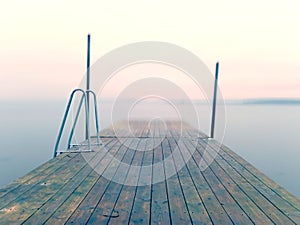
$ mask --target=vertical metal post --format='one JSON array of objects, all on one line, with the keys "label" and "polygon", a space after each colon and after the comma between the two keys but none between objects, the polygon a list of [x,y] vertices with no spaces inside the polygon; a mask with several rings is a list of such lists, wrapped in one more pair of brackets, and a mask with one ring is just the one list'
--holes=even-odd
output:
[{"label": "vertical metal post", "polygon": [[[87,39],[87,70],[86,87],[86,91],[90,90],[90,34],[88,34]],[[90,103],[89,98],[89,92],[86,92],[87,102],[87,109],[89,115],[89,107]],[[88,132],[89,126],[89,121],[88,119],[86,126],[86,139],[88,139],[88,135],[89,131]]]},{"label": "vertical metal post", "polygon": [[211,132],[210,137],[213,138],[214,138],[214,131],[215,121],[216,107],[217,93],[218,77],[219,66],[219,62],[217,62],[216,65],[215,72],[215,76],[214,91],[213,102],[212,109],[212,113],[211,128]]}]

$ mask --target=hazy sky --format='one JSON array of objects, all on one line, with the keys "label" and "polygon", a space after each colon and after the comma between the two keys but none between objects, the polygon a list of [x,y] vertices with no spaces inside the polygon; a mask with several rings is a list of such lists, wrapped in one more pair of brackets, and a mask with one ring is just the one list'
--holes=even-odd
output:
[{"label": "hazy sky", "polygon": [[18,1],[14,0],[6,1],[2,0],[0,4],[0,99],[15,98],[23,98],[27,99],[38,98],[66,98],[72,89],[78,85],[85,71],[86,53],[86,33],[92,33],[92,62],[114,48],[137,41],[165,41],[181,46],[193,52],[207,64],[213,72],[215,62],[220,60],[220,87],[225,98],[287,97],[300,98],[300,1],[296,0],[273,1],[265,0],[254,0],[250,1],[236,0],[158,1],[131,0],[123,1],[79,1],[62,0],[40,1],[34,0]]}]

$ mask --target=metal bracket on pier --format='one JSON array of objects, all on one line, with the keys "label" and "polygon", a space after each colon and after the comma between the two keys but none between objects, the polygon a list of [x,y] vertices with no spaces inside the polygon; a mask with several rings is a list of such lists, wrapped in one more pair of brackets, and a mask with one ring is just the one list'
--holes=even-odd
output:
[{"label": "metal bracket on pier", "polygon": [[[96,145],[94,144],[91,144],[91,139],[89,121],[89,108],[87,98],[87,94],[91,93],[93,95],[94,103],[94,104],[95,126],[97,134],[96,133],[97,139],[97,144],[96,144],[98,146],[102,144],[99,137],[98,113],[97,108],[97,100],[96,95],[93,91],[89,90],[85,91],[81,89],[77,89],[73,90],[70,96],[66,109],[62,122],[58,135],[54,151],[54,157],[56,157],[58,153],[69,152],[88,152],[93,151],[90,147]],[[68,142],[67,150],[58,150],[60,142],[68,116],[74,96],[76,92],[80,92],[82,93],[73,124],[69,135]],[[87,144],[71,144],[71,143],[77,123],[80,112],[82,108],[83,103],[84,103],[85,109],[85,115],[87,139]],[[89,148],[87,149],[78,149],[83,146],[87,146]],[[79,148],[75,150],[70,148],[72,148],[72,147],[76,147]]]}]

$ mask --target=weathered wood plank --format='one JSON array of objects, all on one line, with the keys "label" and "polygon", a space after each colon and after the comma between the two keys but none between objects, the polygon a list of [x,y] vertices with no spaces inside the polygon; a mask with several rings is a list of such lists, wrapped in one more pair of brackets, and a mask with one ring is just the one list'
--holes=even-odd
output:
[{"label": "weathered wood plank", "polygon": [[[105,151],[97,151],[92,153],[92,157],[86,163],[84,167],[78,171],[78,172],[70,181],[66,182],[64,186],[57,192],[35,212],[25,221],[25,224],[38,224],[42,223],[48,219],[54,213],[70,196],[74,194],[75,190],[81,185],[84,185],[84,181],[93,173],[93,168],[89,165],[96,165],[100,163],[105,155]],[[87,183],[90,185],[92,183]],[[115,141],[110,141],[113,142]]]},{"label": "weathered wood plank", "polygon": [[65,154],[64,155],[60,155],[57,157],[53,159],[52,159],[33,170],[24,176],[20,178],[19,178],[8,185],[1,189],[0,190],[0,198],[1,198],[9,192],[16,189],[17,188],[21,185],[26,184],[34,183],[35,182],[34,178],[36,178],[40,179],[41,177],[41,173],[46,174],[48,174],[47,170],[53,170],[53,167],[62,163],[63,163],[64,159],[63,158],[67,157],[67,159],[71,159]]},{"label": "weathered wood plank", "polygon": [[99,178],[99,174],[97,172],[93,171],[92,172],[92,173],[84,179],[82,183],[77,187],[71,195],[69,195],[67,199],[54,211],[52,215],[51,215],[45,220],[44,224],[50,225],[57,224],[57,225],[64,224],[66,223],[73,213],[84,199],[91,189],[95,184]]},{"label": "weathered wood plank", "polygon": [[24,193],[40,183],[46,182],[47,180],[47,176],[59,172],[61,167],[69,162],[72,158],[76,156],[75,154],[69,154],[71,155],[66,155],[62,157],[59,157],[62,159],[53,160],[52,162],[57,162],[52,165],[51,167],[52,163],[49,166],[41,167],[27,175],[19,179],[3,189],[1,189],[2,197],[1,195],[0,209],[3,208],[9,203],[13,201],[18,197],[24,194]]},{"label": "weathered wood plank", "polygon": [[[18,221],[23,221],[27,219],[31,215],[32,211],[37,209],[62,187],[65,185],[66,181],[70,180],[74,175],[74,171],[78,171],[84,166],[85,162],[82,158],[80,154],[71,159],[70,164],[66,164],[58,169],[60,176],[55,173],[47,177],[47,179],[37,185],[36,185],[18,197],[12,202],[6,205],[5,208],[0,210],[0,223],[3,221],[9,222]],[[13,209],[8,211],[4,209]]]},{"label": "weathered wood plank", "polygon": [[[174,162],[172,158],[172,154],[170,157],[171,152],[168,140],[164,139],[161,145],[162,147],[164,167],[165,172],[167,180],[167,187],[169,204],[170,208],[171,219],[172,224],[191,224],[192,222],[187,208],[185,199],[181,188],[176,169]],[[166,158],[169,156],[168,160]]]},{"label": "weathered wood plank", "polygon": [[[179,147],[178,142],[179,141],[174,138],[168,138],[169,144],[174,148],[178,148],[178,150],[179,154],[172,154],[175,167],[178,172],[178,176],[182,189],[183,194],[184,194],[188,210],[193,224],[211,224],[211,220],[203,204],[202,200],[198,194],[197,190],[193,181],[189,170],[187,166],[188,162],[184,161],[182,154],[186,154],[188,152],[183,150],[185,149]],[[179,170],[178,165],[184,165],[183,168]],[[174,157],[175,155],[176,159],[175,161]],[[181,142],[180,139],[179,142]]]},{"label": "weathered wood plank", "polygon": [[[118,199],[119,194],[123,187],[122,183],[124,183],[127,177],[129,170],[128,166],[127,168],[119,167],[120,163],[117,169],[115,173],[114,172],[114,177],[117,176],[120,183],[118,183],[111,181],[110,182],[107,189],[98,203],[90,218],[89,219],[87,224],[100,223],[105,224],[109,221],[107,220],[111,217],[114,217],[119,215],[118,211],[114,211],[114,207],[116,202]],[[135,153],[134,151],[128,151],[128,148],[122,160],[123,161],[130,162],[133,160]],[[106,171],[111,171],[111,168]]]},{"label": "weathered wood plank", "polygon": [[223,203],[216,194],[207,179],[214,179],[206,176],[205,176],[204,172],[201,172],[199,166],[200,159],[201,159],[199,155],[191,151],[194,147],[189,140],[183,138],[183,143],[184,144],[180,145],[182,150],[188,151],[192,158],[187,162],[187,166],[189,167],[191,172],[191,176],[194,181],[202,199],[205,207],[213,224],[219,224],[223,223],[228,224],[232,224],[232,220],[231,220],[229,215],[226,211]]},{"label": "weathered wood plank", "polygon": [[[257,224],[264,223],[273,223],[252,201],[248,196],[244,194],[244,193],[235,182],[229,178],[215,162],[210,165],[210,171],[208,168],[208,177],[215,177],[219,180],[214,182],[220,183],[225,189],[228,193],[216,195],[220,200],[220,202],[224,204],[224,208],[227,209],[228,213],[236,223],[240,220],[243,219],[244,221],[239,221],[241,223],[259,223]],[[229,203],[234,204],[233,200],[237,203],[235,205],[240,207],[243,210],[234,210],[234,207],[228,207]],[[201,160],[203,157],[204,147],[203,145],[199,155],[195,154],[198,159],[196,160]],[[247,221],[245,216],[246,214],[251,221]],[[226,196],[230,199],[228,202],[224,197]],[[200,145],[197,146],[197,151],[199,151]],[[215,189],[216,185],[210,186]],[[232,209],[235,213],[231,213]],[[231,196],[229,198],[228,194]],[[240,214],[236,213],[240,212]],[[196,145],[193,146],[196,147]]]},{"label": "weathered wood plank", "polygon": [[219,175],[217,176],[221,178],[225,177],[227,180],[227,182],[221,182],[224,186],[233,197],[248,216],[255,224],[267,223],[271,224],[272,222],[261,210],[244,191],[240,188],[239,183],[236,182],[236,180],[231,179],[223,168],[214,164],[213,166],[214,170],[215,173]]},{"label": "weathered wood plank", "polygon": [[[104,220],[98,222],[103,222],[104,224],[107,220],[107,223],[114,224],[128,224],[130,219],[130,215],[132,210],[133,203],[136,195],[137,190],[137,186],[140,173],[140,167],[142,163],[144,155],[143,152],[142,152],[138,150],[134,152],[132,160],[129,166],[125,181],[124,181],[126,185],[122,185],[122,187],[119,193],[114,206],[113,205],[112,210],[119,213],[119,217],[111,217],[103,218]],[[139,139],[137,145],[137,149],[142,149],[146,146],[143,146],[144,142]]]},{"label": "weathered wood plank", "polygon": [[[111,129],[101,130],[101,139],[105,144],[96,151],[88,153],[71,153],[63,154],[39,167],[35,170],[4,188],[0,190],[0,224],[157,224],[300,224],[300,200],[274,182],[225,146],[217,149],[219,144],[214,140],[208,139],[206,135],[181,122],[154,120],[150,122],[144,121],[123,122]],[[95,143],[95,137],[91,140]]]},{"label": "weathered wood plank", "polygon": [[[73,213],[65,224],[86,224],[94,211],[98,203],[107,189],[110,183],[104,176],[100,176],[96,182],[80,204]],[[118,168],[118,162],[114,161],[110,158],[106,157],[102,163],[105,165],[100,167],[102,169],[96,169],[99,174],[103,173],[110,169],[113,177],[116,172]],[[118,140],[116,145],[112,147],[109,152],[113,153],[115,150],[115,158],[121,157],[121,160],[127,151],[127,147],[119,142]]]},{"label": "weathered wood plank", "polygon": [[[46,220],[46,224],[64,224],[79,206],[82,202],[83,200],[88,194],[95,185],[96,183],[99,179],[99,175],[98,171],[96,172],[93,167],[93,170],[85,179],[64,202],[60,205],[58,209],[56,209],[50,217]],[[111,141],[104,141],[105,145],[105,147],[112,149],[114,149],[110,152],[113,153],[115,149],[117,151],[119,148],[119,141],[118,143],[116,139]],[[98,164],[105,162],[103,161],[108,159],[104,157],[108,153],[104,151],[103,153],[99,152],[98,154],[99,160]],[[101,154],[103,156],[100,159]],[[103,155],[104,152],[104,156]]]},{"label": "weathered wood plank", "polygon": [[[262,183],[267,187],[279,197],[285,200],[287,204],[291,205],[293,207],[299,211],[300,209],[300,203],[297,198],[290,193],[285,189],[276,183],[265,175],[260,171],[254,167],[248,162],[226,147],[226,146],[222,145],[220,150],[220,154],[226,161],[234,163],[238,163],[238,169],[242,174],[245,172],[250,175],[254,177],[253,178],[258,180]],[[216,142],[215,140],[211,140],[209,145],[216,146]],[[257,180],[256,182],[252,184],[256,184]]]},{"label": "weathered wood plank", "polygon": [[[162,148],[161,144],[157,143],[157,139],[153,139],[153,143],[155,147],[154,150],[153,163],[152,192],[151,207],[151,211],[150,220],[151,224],[171,224],[171,217],[170,212],[169,199],[167,189],[166,177],[163,162],[163,157]],[[157,126],[155,126],[155,136],[159,136],[159,131]]]},{"label": "weathered wood plank", "polygon": [[152,139],[146,139],[143,159],[141,165],[142,166],[139,177],[138,184],[136,191],[136,193],[130,215],[129,222],[131,224],[149,224],[150,222],[151,206],[151,194],[152,172],[152,167],[153,153],[152,146],[153,148]]},{"label": "weathered wood plank", "polygon": [[[288,218],[283,214],[279,211],[278,211],[256,190],[244,179],[240,176],[238,176],[231,166],[227,164],[224,167],[224,160],[217,161],[218,156],[217,156],[215,161],[210,165],[215,167],[213,168],[217,171],[217,166],[214,164],[217,164],[223,168],[226,172],[227,176],[219,176],[219,178],[224,180],[224,184],[226,182],[225,178],[232,177],[231,181],[234,181],[241,189],[254,203],[258,209],[262,209],[259,207],[262,205],[264,206],[263,210],[262,210],[267,217],[274,223],[285,224],[292,224],[290,219]],[[206,152],[210,153],[211,148],[207,145],[203,145],[203,142],[199,144],[202,145],[202,152],[206,146]],[[203,156],[203,151],[202,153],[200,152]],[[199,150],[199,148],[196,149]]]},{"label": "weathered wood plank", "polygon": [[[238,163],[234,160],[228,158],[228,155],[221,151],[219,155],[216,157],[216,161],[223,167],[228,168],[229,164],[230,165],[229,169],[225,170],[229,173],[227,174],[235,175],[234,179],[237,177],[243,180],[246,180],[248,183],[255,191],[251,192],[246,192],[253,195],[253,198],[257,198],[258,195],[261,195],[261,199],[264,199],[270,203],[268,203],[269,207],[264,206],[264,211],[269,215],[271,219],[274,217],[274,221],[278,223],[281,221],[286,223],[291,222],[298,223],[300,222],[299,217],[300,219],[300,211],[295,211],[290,204],[289,204],[267,186],[246,170],[243,169],[242,165]],[[213,148],[209,147],[210,150],[213,150]],[[284,220],[285,217],[288,220]]]}]

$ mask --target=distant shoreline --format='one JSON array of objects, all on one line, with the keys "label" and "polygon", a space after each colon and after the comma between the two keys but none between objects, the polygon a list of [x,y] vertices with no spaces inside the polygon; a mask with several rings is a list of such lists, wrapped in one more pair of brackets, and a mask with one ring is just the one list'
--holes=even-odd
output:
[{"label": "distant shoreline", "polygon": [[[276,98],[258,98],[254,99],[227,99],[223,100],[225,104],[232,105],[300,105],[300,99],[277,98]],[[58,103],[64,104],[67,102],[67,98],[65,99],[47,99],[43,100],[39,99],[10,99],[12,100],[6,99],[0,99],[0,102],[3,104],[13,105],[16,103],[24,104],[33,103],[46,103],[52,102],[50,103],[55,103],[60,102]],[[175,99],[170,99],[173,103],[186,104],[191,102],[187,100]],[[208,104],[209,101],[202,99],[197,100],[193,99],[190,101],[196,104]],[[105,98],[101,100],[99,98],[99,102],[106,103],[110,103],[114,101],[114,99],[110,98]],[[124,100],[119,100],[119,103],[124,102],[131,101],[129,102],[136,100],[134,99],[122,99]],[[148,99],[148,102],[156,103],[161,103],[161,101],[159,100],[152,99],[150,102]]]},{"label": "distant shoreline", "polygon": [[247,104],[245,105],[253,104],[257,104],[262,105],[260,104],[267,105],[300,105],[300,99],[246,99],[241,101],[241,104]]}]

